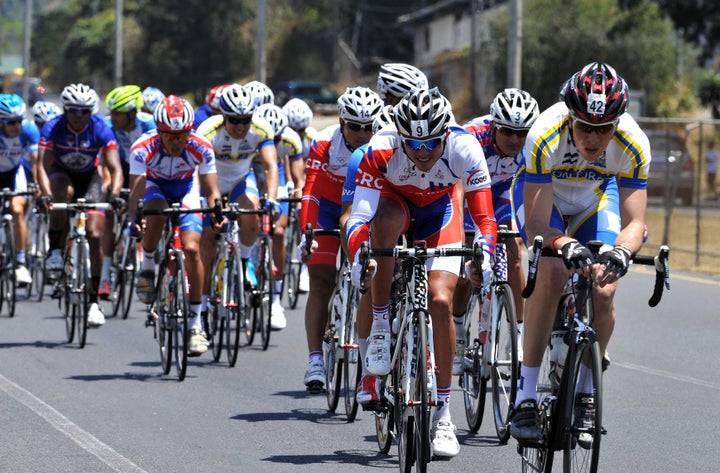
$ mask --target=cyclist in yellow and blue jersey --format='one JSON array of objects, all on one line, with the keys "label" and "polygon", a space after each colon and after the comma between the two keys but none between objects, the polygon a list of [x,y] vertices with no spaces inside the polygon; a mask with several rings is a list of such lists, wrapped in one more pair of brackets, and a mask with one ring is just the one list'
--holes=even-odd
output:
[{"label": "cyclist in yellow and blue jersey", "polygon": [[[515,406],[510,418],[510,434],[520,441],[537,442],[543,435],[537,409],[536,388],[540,364],[552,330],[557,304],[570,272],[594,275],[593,295],[595,314],[594,328],[598,336],[601,353],[605,352],[615,324],[614,296],[618,279],[626,273],[629,260],[640,248],[643,241],[648,169],[651,156],[648,138],[627,112],[628,90],[626,82],[606,63],[592,62],[572,76],[563,89],[564,102],[557,103],[542,113],[531,128],[526,141],[525,166],[516,176],[513,185],[513,202],[519,230],[526,244],[538,234],[544,238],[545,245],[562,255],[562,259],[544,257],[538,268],[537,287],[525,304],[523,355]],[[590,369],[581,369],[579,376],[580,422],[594,413],[594,389]],[[599,264],[592,264],[592,255],[585,246],[590,239],[605,241]]]},{"label": "cyclist in yellow and blue jersey", "polygon": [[[233,84],[223,90],[218,101],[218,107],[221,113],[210,117],[202,123],[197,132],[208,139],[214,148],[220,193],[232,202],[237,202],[243,209],[257,209],[260,198],[256,176],[251,165],[254,158],[259,157],[265,170],[269,202],[274,203],[276,199],[278,186],[277,155],[272,128],[268,122],[252,115],[256,109],[253,96],[247,88],[238,84]],[[239,218],[240,226],[240,254],[248,270],[249,281],[254,282],[254,271],[249,260],[251,253],[259,234],[260,227],[257,215],[243,215]],[[209,267],[215,254],[215,235],[206,219],[201,244],[201,253],[204,264]],[[210,288],[209,273],[205,280],[202,301],[202,312],[207,311],[207,300]]]}]

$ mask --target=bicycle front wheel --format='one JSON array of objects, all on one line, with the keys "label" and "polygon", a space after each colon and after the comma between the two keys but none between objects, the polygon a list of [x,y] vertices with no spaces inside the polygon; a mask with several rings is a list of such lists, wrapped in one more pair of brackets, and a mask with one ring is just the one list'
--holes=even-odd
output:
[{"label": "bicycle front wheel", "polygon": [[286,229],[286,261],[284,271],[283,290],[287,297],[290,308],[295,309],[299,298],[299,282],[302,263],[299,259],[295,258],[300,239],[299,232],[299,224],[295,210],[291,210],[291,215],[289,219],[289,223]]},{"label": "bicycle front wheel", "polygon": [[208,299],[206,331],[210,342],[214,361],[218,362],[222,354],[225,325],[224,317],[226,309],[223,306],[223,278],[227,261],[225,254],[225,248],[223,246],[217,249],[211,265],[211,273],[210,293]]},{"label": "bicycle front wheel", "polygon": [[398,436],[398,454],[401,473],[410,473],[415,460],[415,421],[413,408],[408,405],[414,390],[409,383],[409,357],[408,350],[410,349],[408,341],[412,335],[408,326],[398,337],[398,343],[402,343],[400,350],[394,377],[396,383],[395,394],[395,419]]},{"label": "bicycle front wheel", "polygon": [[483,375],[482,369],[484,361],[483,357],[484,345],[480,343],[480,338],[472,334],[478,334],[479,327],[479,296],[473,294],[469,300],[465,316],[470,319],[467,325],[466,340],[472,340],[472,346],[466,352],[464,359],[464,370],[460,378],[460,385],[463,392],[466,419],[471,432],[477,433],[482,423],[486,396],[488,377]]},{"label": "bicycle front wheel", "polygon": [[77,263],[77,270],[75,278],[75,284],[72,289],[74,296],[74,303],[77,309],[76,311],[77,317],[76,325],[77,329],[79,348],[84,348],[86,343],[88,323],[89,297],[91,289],[89,249],[87,241],[79,241],[75,243],[77,247],[76,259]]},{"label": "bicycle front wheel", "polygon": [[241,330],[243,325],[248,323],[250,311],[246,297],[247,293],[244,287],[245,283],[242,263],[237,247],[230,254],[229,260],[225,263],[229,265],[229,273],[227,293],[227,302],[224,308],[225,312],[223,317],[226,325],[225,329],[227,338],[226,344],[228,361],[230,367],[234,367],[236,363],[239,351]]},{"label": "bicycle front wheel", "polygon": [[161,363],[161,368],[164,375],[169,374],[172,366],[173,336],[173,324],[170,310],[171,306],[170,287],[172,277],[167,266],[166,260],[160,264],[156,292],[156,300],[154,304],[156,319],[157,340],[159,347]]},{"label": "bicycle front wheel", "polygon": [[258,277],[258,297],[256,298],[255,313],[256,324],[259,324],[262,349],[266,351],[269,345],[271,329],[271,311],[275,280],[273,273],[273,263],[271,247],[271,240],[270,236],[263,236],[261,239],[261,265]]},{"label": "bicycle front wheel", "polygon": [[45,262],[48,248],[47,221],[45,217],[38,215],[35,221],[35,227],[33,230],[33,242],[31,250],[29,253],[30,269],[32,281],[28,296],[34,293],[37,301],[42,301],[44,295],[45,277]]},{"label": "bicycle front wheel", "polygon": [[417,332],[416,359],[417,360],[415,384],[415,406],[414,410],[415,428],[415,469],[417,473],[425,473],[427,470],[427,465],[431,459],[430,444],[430,411],[428,391],[428,372],[425,360],[429,360],[429,352],[427,328],[424,312],[418,312],[417,317],[416,328]]},{"label": "bicycle front wheel", "polygon": [[345,305],[345,339],[343,343],[345,376],[344,379],[344,391],[345,409],[348,422],[353,422],[357,416],[358,408],[358,403],[356,397],[357,387],[359,384],[362,372],[360,368],[358,340],[356,322],[356,315],[359,304],[359,291],[351,283],[348,276],[345,281],[347,298],[347,303]]},{"label": "bicycle front wheel", "polygon": [[184,260],[182,254],[178,252],[174,264],[174,268],[173,281],[171,285],[171,316],[173,323],[173,341],[175,348],[175,357],[176,371],[180,382],[183,381],[186,375],[187,366],[189,335],[188,316],[189,309],[188,292],[188,280],[187,282]]},{"label": "bicycle front wheel", "polygon": [[491,373],[492,398],[495,428],[499,440],[501,444],[507,443],[510,437],[508,419],[510,408],[514,405],[519,369],[518,358],[517,321],[512,291],[509,285],[505,283],[493,289],[495,300],[493,318],[496,322]]},{"label": "bicycle front wheel", "polygon": [[16,283],[14,262],[15,257],[13,230],[10,221],[3,220],[4,243],[2,250],[2,266],[0,276],[0,312],[4,313],[10,318],[14,317],[15,313],[16,293]]},{"label": "bicycle front wheel", "polygon": [[[596,473],[598,468],[602,428],[602,373],[600,347],[595,337],[587,337],[580,340],[576,347],[575,357],[570,364],[570,370],[567,374],[568,378],[565,392],[563,416],[567,432],[563,439],[563,469],[565,473]],[[582,388],[587,385],[588,376],[592,381],[593,389]]]}]

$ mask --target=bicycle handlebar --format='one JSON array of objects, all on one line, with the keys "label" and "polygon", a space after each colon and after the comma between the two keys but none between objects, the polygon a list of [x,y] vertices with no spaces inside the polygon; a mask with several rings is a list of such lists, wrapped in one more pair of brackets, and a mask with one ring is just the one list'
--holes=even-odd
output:
[{"label": "bicycle handlebar", "polygon": [[[669,254],[670,248],[665,245],[661,245],[656,256],[646,255],[635,255],[630,258],[629,263],[636,264],[654,266],[656,271],[656,276],[654,286],[653,293],[648,302],[650,307],[654,307],[660,302],[662,295],[664,289],[670,290],[669,274]],[[537,269],[539,262],[540,256],[561,257],[559,253],[543,247],[543,238],[540,236],[536,236],[532,248],[532,258],[529,262],[528,275],[526,286],[522,294],[522,298],[528,298],[534,291],[537,275]],[[587,245],[596,257],[599,249],[602,245],[602,242],[593,240]]]},{"label": "bicycle handlebar", "polygon": [[96,203],[90,202],[76,202],[72,203],[50,203],[50,209],[54,211],[57,210],[77,210],[81,211],[88,210],[113,210],[113,205],[109,203],[100,202]]}]

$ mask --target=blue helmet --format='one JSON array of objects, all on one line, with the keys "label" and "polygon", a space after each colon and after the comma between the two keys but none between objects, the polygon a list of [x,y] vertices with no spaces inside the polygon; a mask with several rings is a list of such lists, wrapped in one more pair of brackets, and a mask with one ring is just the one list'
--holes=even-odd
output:
[{"label": "blue helmet", "polygon": [[26,106],[24,102],[20,96],[16,94],[0,94],[0,119],[6,120],[19,119],[25,118]]}]

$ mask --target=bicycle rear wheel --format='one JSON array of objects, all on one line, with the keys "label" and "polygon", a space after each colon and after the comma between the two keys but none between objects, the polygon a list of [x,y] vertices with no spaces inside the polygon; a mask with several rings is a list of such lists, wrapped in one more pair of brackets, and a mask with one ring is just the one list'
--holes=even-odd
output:
[{"label": "bicycle rear wheel", "polygon": [[325,371],[325,387],[327,404],[329,412],[335,412],[339,403],[340,393],[340,387],[343,377],[343,361],[338,355],[342,349],[338,347],[338,339],[334,327],[326,331],[323,343],[323,352]]},{"label": "bicycle rear wheel", "polygon": [[491,366],[491,383],[494,420],[496,432],[501,444],[507,443],[510,437],[508,419],[510,408],[514,405],[517,386],[519,366],[518,361],[517,332],[517,324],[513,296],[509,284],[505,283],[494,289],[495,301],[493,319],[497,321],[497,325],[495,329],[494,357]]},{"label": "bicycle rear wheel", "polygon": [[111,299],[113,315],[127,319],[134,294],[134,288],[137,263],[137,243],[135,239],[128,235],[123,235],[120,239],[118,244],[115,250],[111,272]]},{"label": "bicycle rear wheel", "polygon": [[295,309],[299,298],[299,285],[300,273],[302,264],[300,260],[295,257],[300,239],[299,232],[299,223],[296,211],[292,209],[289,218],[289,223],[286,229],[286,260],[284,269],[283,292],[285,293],[290,308]]},{"label": "bicycle rear wheel", "polygon": [[225,309],[223,306],[223,279],[226,261],[225,254],[225,250],[224,246],[217,248],[211,266],[211,274],[210,293],[208,299],[206,331],[210,342],[214,362],[219,362],[223,349],[225,327]]},{"label": "bicycle rear wheel", "polygon": [[34,294],[38,302],[42,301],[44,296],[45,276],[45,262],[48,247],[47,224],[46,216],[36,215],[33,233],[32,244],[29,253],[29,269],[31,273],[32,282],[28,291],[28,297]]},{"label": "bicycle rear wheel", "polygon": [[255,323],[259,325],[261,337],[261,345],[263,350],[267,350],[269,345],[271,329],[271,314],[272,300],[274,289],[273,263],[271,247],[271,237],[266,235],[261,237],[260,258],[261,263],[258,275],[258,296],[254,307],[255,313]]},{"label": "bicycle rear wheel", "polygon": [[482,423],[486,396],[488,377],[482,375],[483,357],[484,346],[477,336],[479,328],[479,296],[473,294],[468,302],[466,317],[470,318],[467,325],[466,340],[473,340],[472,345],[466,352],[464,359],[465,369],[459,380],[463,395],[466,419],[471,432],[477,433]]},{"label": "bicycle rear wheel", "polygon": [[[395,429],[395,413],[394,406],[387,401],[387,395],[395,390],[396,382],[394,378],[394,369],[391,373],[384,377],[380,377],[377,381],[382,383],[382,389],[381,391],[383,398],[378,410],[374,412],[375,427],[376,433],[376,437],[380,453],[387,454],[391,448]],[[390,390],[386,385],[387,382],[391,383]]]},{"label": "bicycle rear wheel", "polygon": [[[602,371],[601,362],[602,358],[597,340],[593,337],[581,339],[576,346],[576,351],[571,364],[564,369],[571,369],[567,374],[568,378],[563,405],[563,419],[565,423],[567,433],[563,438],[563,469],[565,473],[585,472],[594,473],[598,470],[600,447],[602,432]],[[581,416],[581,403],[584,398],[592,398],[594,408],[591,415]],[[582,378],[589,375],[592,379],[593,385],[592,392],[582,392]]]},{"label": "bicycle rear wheel", "polygon": [[187,368],[188,349],[189,337],[188,314],[189,310],[188,289],[184,260],[181,252],[175,256],[173,282],[171,285],[171,315],[173,323],[173,341],[175,348],[175,361],[177,374],[180,382],[185,379]]},{"label": "bicycle rear wheel", "polygon": [[74,304],[76,307],[76,327],[77,331],[79,348],[84,348],[86,343],[88,323],[87,319],[89,306],[89,294],[91,290],[90,271],[89,248],[86,240],[81,242],[76,242],[77,250],[76,256],[78,264],[75,279],[75,284],[72,289]]},{"label": "bicycle rear wheel", "polygon": [[245,283],[242,262],[237,248],[234,248],[227,262],[229,273],[227,293],[227,303],[224,309],[224,320],[226,325],[225,329],[227,338],[226,344],[228,361],[230,367],[234,367],[236,363],[239,351],[241,328],[243,321],[247,324],[250,312],[244,287]]},{"label": "bicycle rear wheel", "polygon": [[4,241],[2,249],[2,266],[0,276],[0,313],[4,313],[10,318],[14,317],[15,313],[16,293],[16,284],[14,258],[15,255],[13,231],[11,221],[3,219],[3,223]]}]

